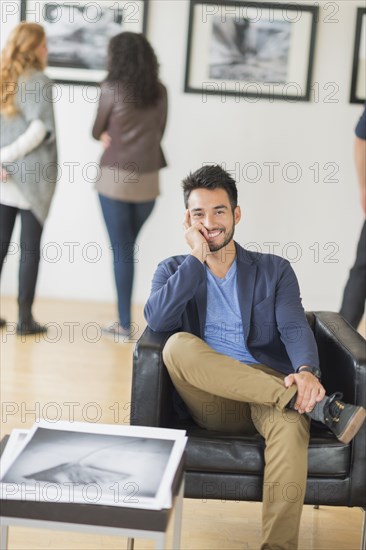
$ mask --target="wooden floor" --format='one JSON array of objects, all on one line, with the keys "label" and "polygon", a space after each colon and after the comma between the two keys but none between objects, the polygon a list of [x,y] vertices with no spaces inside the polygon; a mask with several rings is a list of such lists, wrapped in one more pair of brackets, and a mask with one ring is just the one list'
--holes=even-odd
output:
[{"label": "wooden floor", "polygon": [[[1,430],[2,437],[14,428],[29,428],[40,415],[50,421],[57,419],[111,423],[129,423],[131,373],[133,344],[118,344],[101,336],[100,326],[114,320],[114,307],[108,304],[38,300],[35,311],[37,319],[51,324],[47,336],[21,338],[14,335],[16,319],[15,298],[3,298],[1,304],[1,317],[5,317],[9,324],[1,333],[1,399],[2,403]],[[182,548],[186,550],[252,550],[260,548],[261,503],[184,500]],[[321,507],[318,511],[305,505],[302,520],[300,539],[300,550],[355,550],[359,549],[362,514],[360,509]],[[74,550],[124,549],[126,539],[61,532],[10,527],[9,549],[35,550],[46,549]],[[153,548],[153,544],[148,541],[136,539],[136,550]],[[134,312],[139,335],[144,327],[141,311]]]}]

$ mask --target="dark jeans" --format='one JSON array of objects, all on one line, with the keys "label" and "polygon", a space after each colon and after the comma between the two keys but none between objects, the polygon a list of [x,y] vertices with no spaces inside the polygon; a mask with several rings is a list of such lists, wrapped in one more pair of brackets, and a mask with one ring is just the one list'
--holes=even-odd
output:
[{"label": "dark jeans", "polygon": [[134,265],[138,260],[136,256],[136,238],[142,226],[152,211],[155,203],[155,201],[144,202],[140,203],[131,203],[113,199],[107,197],[99,194],[99,198],[103,214],[113,251],[115,280],[117,292],[119,321],[122,327],[129,328],[131,321],[131,301],[134,272]]},{"label": "dark jeans", "polygon": [[366,222],[365,220],[361,233],[357,248],[356,259],[354,264],[350,272],[349,277],[344,291],[342,304],[340,313],[356,330],[363,316],[365,308],[366,290]]},{"label": "dark jeans", "polygon": [[20,321],[27,322],[31,315],[31,310],[34,298],[37,279],[40,256],[40,244],[43,227],[30,210],[23,210],[6,205],[0,204],[0,241],[1,245],[0,260],[0,275],[3,264],[9,249],[11,238],[17,215],[20,214],[21,224],[20,245],[21,251],[19,269],[19,288],[18,292],[19,314]]}]

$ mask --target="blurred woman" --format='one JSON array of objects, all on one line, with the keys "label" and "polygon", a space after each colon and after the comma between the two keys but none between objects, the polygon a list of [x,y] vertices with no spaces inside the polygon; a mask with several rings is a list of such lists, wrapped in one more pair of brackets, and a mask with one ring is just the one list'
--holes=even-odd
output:
[{"label": "blurred woman", "polygon": [[113,251],[115,283],[117,291],[119,320],[104,331],[117,336],[129,336],[132,330],[131,323],[131,299],[133,283],[136,239],[142,226],[153,210],[156,198],[159,194],[159,170],[167,165],[160,145],[165,129],[167,114],[167,94],[165,86],[159,81],[157,58],[150,44],[142,34],[124,32],[112,38],[109,45],[108,60],[108,76],[102,85],[98,111],[93,129],[93,138],[101,140],[105,150],[100,160],[101,170],[96,186],[103,214]]},{"label": "blurred woman", "polygon": [[[57,153],[52,96],[52,83],[44,73],[48,55],[45,32],[42,26],[34,23],[22,22],[14,28],[1,54],[1,80],[0,113],[1,120],[0,147],[1,176],[0,199],[0,273],[7,254],[16,218],[20,216],[21,228],[20,243],[21,253],[20,257],[18,303],[19,311],[17,327],[17,334],[30,334],[45,332],[46,328],[35,321],[32,315],[32,307],[34,299],[40,256],[40,242],[44,223],[46,219],[55,187],[57,176]],[[0,324],[4,325],[6,320],[2,319]]]}]

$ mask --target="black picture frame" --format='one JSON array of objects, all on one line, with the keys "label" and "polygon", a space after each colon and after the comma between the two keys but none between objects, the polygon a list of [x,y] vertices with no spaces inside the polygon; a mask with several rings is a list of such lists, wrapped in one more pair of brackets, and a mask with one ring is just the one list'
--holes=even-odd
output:
[{"label": "black picture frame", "polygon": [[235,97],[265,98],[293,101],[309,101],[310,98],[319,7],[315,5],[311,6],[296,3],[254,2],[242,0],[191,0],[190,7],[184,88],[184,92],[205,95],[237,96]]},{"label": "black picture frame", "polygon": [[360,104],[364,103],[366,100],[366,80],[365,76],[366,64],[366,53],[365,49],[366,45],[366,41],[365,37],[366,31],[366,8],[358,8],[357,10],[355,38],[353,56],[351,83],[350,102]]},{"label": "black picture frame", "polygon": [[108,42],[111,37],[120,32],[127,31],[147,33],[148,0],[99,0],[91,2],[87,0],[45,0],[41,2],[37,0],[21,0],[21,20],[38,23],[44,26],[46,31],[49,52],[48,65],[45,72],[53,81],[65,84],[86,85],[98,84],[103,81],[107,73],[105,69]]}]

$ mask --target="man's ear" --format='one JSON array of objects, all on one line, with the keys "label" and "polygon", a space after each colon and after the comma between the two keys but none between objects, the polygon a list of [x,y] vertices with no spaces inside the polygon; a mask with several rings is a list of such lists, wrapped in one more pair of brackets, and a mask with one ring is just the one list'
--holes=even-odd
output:
[{"label": "man's ear", "polygon": [[235,225],[238,224],[241,218],[241,211],[240,206],[236,206],[236,208],[234,210],[234,223]]},{"label": "man's ear", "polygon": [[191,217],[189,209],[187,208],[185,211],[184,223],[191,227],[192,224]]}]

